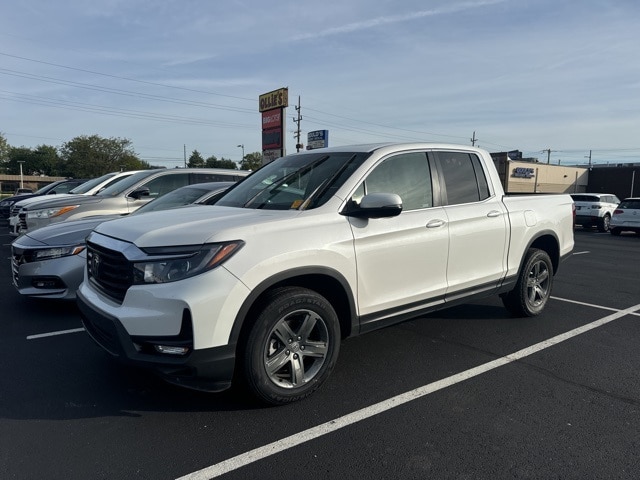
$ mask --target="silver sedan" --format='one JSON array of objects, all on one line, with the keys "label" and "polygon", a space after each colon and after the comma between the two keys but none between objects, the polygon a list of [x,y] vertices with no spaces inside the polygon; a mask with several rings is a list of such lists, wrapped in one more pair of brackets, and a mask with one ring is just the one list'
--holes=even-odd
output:
[{"label": "silver sedan", "polygon": [[[71,300],[75,299],[77,289],[83,280],[86,257],[86,246],[85,239],[94,228],[101,223],[122,217],[119,215],[89,217],[75,221],[60,222],[23,235],[12,243],[12,273],[14,285],[20,294],[33,297]],[[149,212],[190,205],[209,205],[215,202],[219,196],[235,182],[211,182],[186,186],[173,191],[143,206],[130,215],[141,215]]]}]

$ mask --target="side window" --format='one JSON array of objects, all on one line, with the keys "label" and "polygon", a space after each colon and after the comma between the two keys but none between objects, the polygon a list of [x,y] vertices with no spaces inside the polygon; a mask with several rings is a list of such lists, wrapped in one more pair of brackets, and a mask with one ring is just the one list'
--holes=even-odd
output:
[{"label": "side window", "polygon": [[184,173],[162,175],[151,180],[143,185],[150,189],[149,198],[157,198],[180,187],[185,186],[189,184],[189,173]]},{"label": "side window", "polygon": [[352,198],[357,203],[363,194],[378,193],[395,193],[401,197],[403,205],[403,211],[409,211],[433,206],[433,198],[430,167],[425,153],[416,152],[396,155],[382,162],[368,175],[364,182],[364,189],[360,186]]},{"label": "side window", "polygon": [[233,170],[230,170],[229,173],[206,173],[204,172],[200,173],[192,172],[192,183],[218,182],[219,181],[236,181],[244,177],[242,177],[233,172]]},{"label": "side window", "polygon": [[438,152],[437,155],[443,178],[446,191],[447,203],[450,205],[476,202],[485,199],[489,197],[489,190],[486,178],[481,166],[479,159],[474,155],[460,152]]}]

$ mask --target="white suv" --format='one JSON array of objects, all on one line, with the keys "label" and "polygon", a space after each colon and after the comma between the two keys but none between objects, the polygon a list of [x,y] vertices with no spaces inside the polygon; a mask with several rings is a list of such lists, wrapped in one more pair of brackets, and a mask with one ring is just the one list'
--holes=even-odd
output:
[{"label": "white suv", "polygon": [[576,216],[575,221],[576,225],[580,225],[584,228],[590,228],[596,225],[600,232],[608,232],[610,228],[610,224],[611,218],[620,201],[617,195],[600,193],[582,193],[580,194],[570,194],[575,203],[576,211]]}]

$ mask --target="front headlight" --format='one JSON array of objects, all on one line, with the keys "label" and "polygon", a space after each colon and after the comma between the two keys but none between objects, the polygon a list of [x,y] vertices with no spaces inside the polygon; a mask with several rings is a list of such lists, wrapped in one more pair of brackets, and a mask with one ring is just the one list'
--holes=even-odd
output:
[{"label": "front headlight", "polygon": [[82,252],[86,247],[85,245],[79,245],[77,246],[71,246],[53,247],[45,249],[41,249],[34,251],[33,256],[33,260],[36,261],[46,260],[68,256],[76,255]]},{"label": "front headlight", "polygon": [[32,211],[27,211],[27,218],[32,219],[53,218],[62,215],[75,209],[79,207],[79,205],[74,205],[72,206],[67,206],[54,208],[34,210]]},{"label": "front headlight", "polygon": [[163,257],[156,260],[147,260],[143,262],[134,262],[133,267],[133,285],[173,282],[197,275],[213,269],[230,258],[245,244],[241,241],[228,242],[204,245],[198,249],[190,247],[151,249],[145,250],[149,253],[161,255]]},{"label": "front headlight", "polygon": [[8,200],[4,200],[0,202],[0,206],[5,207],[10,206],[15,202]]}]

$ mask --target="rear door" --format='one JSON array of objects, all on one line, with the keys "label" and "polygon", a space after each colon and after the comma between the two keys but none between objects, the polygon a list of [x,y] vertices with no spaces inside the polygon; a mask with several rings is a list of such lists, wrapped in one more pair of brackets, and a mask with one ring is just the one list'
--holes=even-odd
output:
[{"label": "rear door", "polygon": [[484,171],[481,160],[475,153],[450,151],[435,151],[434,155],[440,178],[442,202],[448,224],[449,240],[449,256],[447,268],[447,300],[480,292],[497,288],[498,282],[506,275],[507,265],[507,250],[509,237],[508,214],[501,197],[495,195],[487,181],[488,177]]}]

